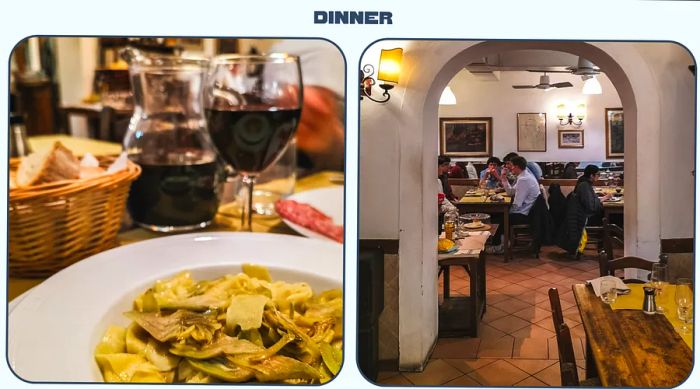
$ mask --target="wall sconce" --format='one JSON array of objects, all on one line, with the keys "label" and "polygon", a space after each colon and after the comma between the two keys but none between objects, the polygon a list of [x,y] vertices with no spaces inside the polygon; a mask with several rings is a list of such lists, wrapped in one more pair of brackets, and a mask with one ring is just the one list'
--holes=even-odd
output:
[{"label": "wall sconce", "polygon": [[574,115],[569,112],[567,116],[567,108],[565,104],[559,104],[557,107],[557,117],[559,120],[560,125],[573,125],[578,126],[582,125],[582,122],[585,117],[586,113],[586,108],[585,104],[581,104],[577,105],[576,110],[576,119],[578,119],[578,123],[573,121]]},{"label": "wall sconce", "polygon": [[384,82],[378,85],[384,91],[382,100],[371,98],[371,87],[377,83],[373,77],[375,69],[371,64],[365,64],[362,68],[360,74],[361,81],[360,84],[360,97],[361,101],[365,97],[375,102],[382,103],[388,102],[390,98],[389,90],[393,89],[394,84],[398,83],[403,52],[402,47],[388,50],[381,50],[377,79]]}]

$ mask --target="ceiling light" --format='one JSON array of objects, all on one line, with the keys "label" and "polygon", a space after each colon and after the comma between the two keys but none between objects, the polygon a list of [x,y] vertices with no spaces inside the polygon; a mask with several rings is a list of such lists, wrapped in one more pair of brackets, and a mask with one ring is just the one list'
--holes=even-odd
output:
[{"label": "ceiling light", "polygon": [[583,86],[582,93],[585,95],[597,95],[602,94],[602,89],[601,85],[595,76],[590,76],[590,78],[586,79]]},{"label": "ceiling light", "polygon": [[456,97],[449,86],[447,86],[443,91],[440,98],[439,103],[441,105],[455,105],[457,104]]}]

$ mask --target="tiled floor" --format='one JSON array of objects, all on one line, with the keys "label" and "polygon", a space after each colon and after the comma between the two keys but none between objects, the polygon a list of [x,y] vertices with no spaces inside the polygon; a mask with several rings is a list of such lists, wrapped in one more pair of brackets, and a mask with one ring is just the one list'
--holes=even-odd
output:
[{"label": "tiled floor", "polygon": [[[560,386],[560,379],[557,347],[547,292],[550,287],[558,287],[565,320],[571,329],[575,352],[580,370],[579,377],[585,377],[584,366],[585,335],[571,288],[572,284],[598,277],[598,263],[593,256],[577,261],[564,259],[556,248],[543,248],[539,259],[517,256],[510,262],[504,264],[502,256],[487,256],[487,310],[481,322],[479,338],[440,338],[426,368],[421,373],[393,372],[380,372],[377,383],[385,385],[508,386]],[[451,267],[451,295],[469,295],[468,277],[462,268]],[[442,278],[438,286],[442,292]]]}]

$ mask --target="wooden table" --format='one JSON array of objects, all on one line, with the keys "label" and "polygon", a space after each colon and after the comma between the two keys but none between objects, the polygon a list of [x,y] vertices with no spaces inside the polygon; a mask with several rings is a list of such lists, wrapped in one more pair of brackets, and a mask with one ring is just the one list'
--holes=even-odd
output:
[{"label": "wooden table", "polygon": [[503,229],[504,261],[506,262],[513,258],[510,246],[510,229],[509,214],[511,202],[511,198],[507,196],[504,196],[504,202],[493,201],[480,196],[477,197],[465,195],[455,204],[461,214],[475,212],[480,213],[495,214],[499,213],[503,215]]},{"label": "wooden table", "polygon": [[[438,254],[438,261],[439,271],[443,273],[443,302],[439,307],[438,321],[439,325],[438,334],[443,337],[478,336],[479,322],[486,310],[486,288],[485,257],[482,243],[480,249],[465,250],[465,252],[458,252],[451,254]],[[468,297],[450,297],[450,266],[461,266],[465,268],[470,278],[470,292]],[[461,246],[460,251],[466,248],[466,239],[456,241]],[[499,225],[491,225],[489,236],[494,233]]]},{"label": "wooden table", "polygon": [[587,343],[586,362],[586,374],[589,378],[597,375],[604,386],[626,387],[673,387],[682,383],[689,375],[693,367],[693,352],[682,339],[663,315],[646,315],[640,310],[613,310],[596,297],[591,287],[584,284],[576,284],[572,286],[586,334]]},{"label": "wooden table", "polygon": [[603,209],[604,217],[610,221],[610,215],[615,214],[624,214],[624,188],[619,196],[613,187],[602,187],[596,189],[597,194],[599,192],[605,194],[609,193],[619,197],[622,199],[620,201],[612,202],[603,202]]},{"label": "wooden table", "polygon": [[[30,137],[29,142],[35,151],[48,148],[58,139],[76,154],[81,155],[88,150],[97,155],[113,154],[121,152],[121,145],[112,143],[82,138],[76,138],[62,135],[54,136]],[[211,226],[195,232],[218,231],[240,231],[240,217],[238,213],[234,212],[235,206],[232,202],[221,206]],[[326,171],[314,174],[298,179],[295,186],[295,192],[301,192],[336,185],[337,179],[343,175],[341,172]],[[265,217],[254,215],[252,228],[254,232],[266,232],[299,235],[290,228],[277,217]],[[139,228],[130,228],[121,232],[117,237],[118,245],[120,246],[149,239],[172,235],[149,231]],[[42,282],[45,278],[26,278],[8,277],[8,302]]]}]

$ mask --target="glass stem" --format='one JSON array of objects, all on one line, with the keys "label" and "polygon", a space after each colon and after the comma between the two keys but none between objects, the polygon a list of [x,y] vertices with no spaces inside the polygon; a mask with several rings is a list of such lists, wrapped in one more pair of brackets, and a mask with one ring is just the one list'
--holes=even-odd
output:
[{"label": "glass stem", "polygon": [[254,185],[256,180],[255,176],[244,175],[242,178],[243,183],[246,185],[247,189],[246,193],[247,197],[244,205],[243,210],[241,217],[241,231],[252,232],[252,215],[253,195]]}]

